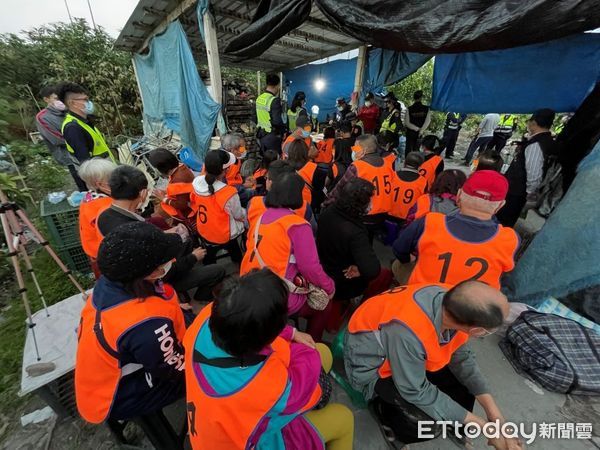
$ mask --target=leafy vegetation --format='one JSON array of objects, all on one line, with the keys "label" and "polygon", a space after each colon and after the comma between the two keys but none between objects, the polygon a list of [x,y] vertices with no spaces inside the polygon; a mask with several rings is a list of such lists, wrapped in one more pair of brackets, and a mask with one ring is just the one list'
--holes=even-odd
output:
[{"label": "leafy vegetation", "polygon": [[139,134],[141,105],[129,54],[113,49],[114,40],[100,27],[95,31],[82,19],[77,19],[72,24],[57,23],[22,32],[21,35],[9,34],[0,34],[0,58],[3,62],[0,72],[0,140],[6,142],[15,138],[27,138],[27,133],[35,130],[33,118],[41,106],[37,94],[44,85],[70,80],[87,88],[96,104],[101,128],[109,138],[122,134]]}]

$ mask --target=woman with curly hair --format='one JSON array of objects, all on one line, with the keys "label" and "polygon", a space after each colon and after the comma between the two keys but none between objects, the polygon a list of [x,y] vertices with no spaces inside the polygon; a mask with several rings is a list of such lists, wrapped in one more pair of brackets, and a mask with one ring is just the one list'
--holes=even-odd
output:
[{"label": "woman with curly hair", "polygon": [[[341,317],[341,310],[344,303],[351,299],[362,295],[364,300],[388,289],[392,279],[391,271],[382,267],[370,243],[368,231],[363,221],[368,210],[374,190],[373,184],[361,178],[354,178],[344,185],[335,202],[322,213],[318,221],[317,240],[317,247],[321,263],[326,273],[334,280],[336,291],[330,323],[337,325]],[[334,330],[337,326],[330,326]]]},{"label": "woman with curly hair", "polygon": [[422,217],[430,212],[440,212],[447,215],[455,212],[459,209],[456,204],[456,195],[465,182],[467,178],[464,172],[458,169],[448,169],[439,174],[432,186],[428,194],[422,195],[411,209],[408,214],[406,221],[406,226],[415,220]]}]

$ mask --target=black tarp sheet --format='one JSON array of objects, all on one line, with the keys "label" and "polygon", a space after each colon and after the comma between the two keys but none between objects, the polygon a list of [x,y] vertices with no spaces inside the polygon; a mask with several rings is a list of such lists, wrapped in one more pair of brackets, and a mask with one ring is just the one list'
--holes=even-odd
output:
[{"label": "black tarp sheet", "polygon": [[[546,41],[593,29],[600,26],[600,8],[598,0],[499,0],[446,0],[314,0],[316,4],[326,17],[342,31],[360,41],[380,48],[423,53],[458,53],[508,48]],[[244,58],[258,57],[277,39],[296,28],[308,18],[312,4],[311,0],[261,0],[252,24],[226,46],[225,53]]]}]

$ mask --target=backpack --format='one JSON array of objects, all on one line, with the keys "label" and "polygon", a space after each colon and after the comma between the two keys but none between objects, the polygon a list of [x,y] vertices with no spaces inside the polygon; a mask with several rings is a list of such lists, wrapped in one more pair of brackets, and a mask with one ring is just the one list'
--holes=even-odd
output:
[{"label": "backpack", "polygon": [[600,395],[600,335],[574,321],[556,315],[542,313],[535,311],[524,311],[508,329],[505,337],[498,345],[515,370],[550,391],[562,393],[586,395]]}]

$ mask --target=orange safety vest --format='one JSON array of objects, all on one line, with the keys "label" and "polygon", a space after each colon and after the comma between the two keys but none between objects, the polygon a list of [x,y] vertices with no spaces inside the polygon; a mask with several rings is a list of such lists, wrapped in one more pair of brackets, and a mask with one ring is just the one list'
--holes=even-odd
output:
[{"label": "orange safety vest", "polygon": [[79,210],[79,225],[80,239],[83,250],[90,258],[97,259],[98,251],[102,237],[96,225],[98,216],[112,205],[112,198],[108,197],[100,197],[87,202],[81,203]]},{"label": "orange safety vest", "polygon": [[335,180],[338,178],[339,174],[339,170],[338,163],[336,162],[334,162],[331,167],[332,170],[333,180]]},{"label": "orange safety vest", "polygon": [[256,179],[263,177],[266,177],[267,173],[267,169],[262,168],[258,168],[253,174],[253,177]]},{"label": "orange safety vest", "polygon": [[299,137],[292,133],[284,140],[282,147],[283,150],[282,155],[282,159],[288,159],[288,155],[287,148],[288,145],[296,140],[302,140],[304,141],[306,145],[308,150],[311,150],[310,149],[313,144],[312,138],[310,137],[305,138]]},{"label": "orange safety vest", "polygon": [[[193,188],[192,183],[174,182],[169,182],[166,189],[166,195],[168,199],[175,199],[176,196],[181,195],[187,194],[189,196],[193,192]],[[170,205],[165,202],[161,202],[161,206],[162,210],[170,216],[181,220],[185,220],[185,215],[178,210],[174,207]]]},{"label": "orange safety vest", "polygon": [[157,335],[167,363],[181,365],[183,370],[183,362],[177,359],[171,360],[174,339],[181,342],[185,333],[185,323],[176,293],[172,287],[165,284],[165,298],[154,296],[143,299],[134,298],[100,312],[93,304],[92,296],[89,297],[82,311],[78,334],[78,343],[75,368],[75,392],[78,411],[86,421],[97,424],[106,420],[109,416],[117,392],[122,370],[119,359],[118,346],[119,339],[127,332],[139,324],[151,318],[163,318],[172,321],[177,336]]},{"label": "orange safety vest", "polygon": [[[248,204],[247,209],[247,215],[248,223],[250,227],[257,221],[259,217],[263,215],[267,209],[264,196],[256,196],[251,198]],[[308,202],[304,202],[302,207],[292,211],[298,216],[305,219],[308,206]]]},{"label": "orange safety vest", "polygon": [[455,237],[448,231],[446,224],[446,214],[431,212],[425,216],[424,229],[417,246],[418,254],[416,264],[409,280],[409,284],[430,282],[435,283],[446,283],[453,286],[463,281],[470,280],[478,280],[486,283],[495,288],[500,289],[500,277],[502,273],[512,270],[514,266],[514,256],[519,244],[518,236],[513,229],[499,225],[497,233],[491,238],[486,241],[479,243],[466,242]]},{"label": "orange safety vest", "polygon": [[414,219],[420,218],[424,216],[431,211],[432,202],[430,194],[422,194],[418,199],[416,203],[416,209]]},{"label": "orange safety vest", "polygon": [[242,185],[243,181],[240,171],[241,167],[241,160],[237,159],[235,164],[231,165],[227,170],[226,175],[226,183],[231,186]]},{"label": "orange safety vest", "polygon": [[246,252],[242,261],[240,269],[240,275],[244,275],[254,269],[260,269],[261,267],[255,254],[255,247],[258,247],[260,255],[265,265],[282,278],[284,278],[292,255],[291,241],[288,234],[289,229],[293,226],[304,224],[308,224],[308,222],[291,211],[290,214],[283,216],[271,223],[267,224],[261,223],[259,228],[258,237],[258,243],[256,246],[254,237],[257,220],[252,223],[248,231],[247,246]]},{"label": "orange safety vest", "polygon": [[211,244],[224,244],[230,241],[230,215],[224,210],[225,205],[237,192],[235,187],[227,185],[209,196],[201,196],[192,191],[190,197],[192,210],[197,216],[196,224],[199,235]]},{"label": "orange safety vest", "polygon": [[393,178],[392,189],[390,215],[397,218],[406,219],[411,208],[425,192],[427,187],[427,181],[424,177],[420,176],[414,181],[408,182],[403,180],[396,174]]},{"label": "orange safety vest", "polygon": [[376,167],[362,160],[357,160],[352,163],[356,169],[358,177],[366,180],[370,182],[374,185],[375,189],[371,202],[371,208],[368,215],[373,215],[383,213],[389,213],[391,204],[392,181],[395,174],[388,165],[384,163],[381,167]]},{"label": "orange safety vest", "polygon": [[[442,369],[449,363],[455,351],[468,341],[468,334],[458,330],[448,343],[440,344],[438,333],[432,320],[422,309],[415,300],[415,296],[420,289],[432,286],[428,284],[417,284],[419,285],[400,286],[380,295],[373,297],[362,303],[352,316],[348,325],[348,332],[352,334],[378,331],[383,326],[393,322],[397,322],[408,328],[421,343],[426,354],[425,367],[427,371],[434,372]],[[379,376],[383,378],[391,377],[392,372],[389,360],[385,359],[378,370]],[[450,290],[450,285],[439,285]]]},{"label": "orange safety vest", "polygon": [[317,169],[317,165],[313,162],[309,161],[299,170],[296,172],[301,176],[305,182],[302,194],[304,201],[310,204],[312,202],[312,198],[313,180],[315,172]]},{"label": "orange safety vest", "polygon": [[385,161],[384,162],[391,170],[395,172],[394,167],[395,162],[397,158],[397,156],[396,155],[392,153],[389,153],[384,156],[381,158]]},{"label": "orange safety vest", "polygon": [[419,171],[420,175],[426,179],[428,183],[428,187],[431,188],[436,178],[436,170],[439,165],[443,160],[439,155],[435,155],[428,159],[420,166]]},{"label": "orange safety vest", "polygon": [[[186,333],[184,341],[187,414],[190,443],[194,450],[244,450],[250,448],[250,441],[257,427],[279,401],[288,384],[288,371],[290,360],[290,343],[277,336],[271,344],[272,353],[265,360],[262,367],[249,382],[240,389],[228,395],[216,395],[212,392],[205,392],[196,375],[193,364],[195,344],[200,331],[210,318],[212,303],[202,309]],[[309,400],[299,413],[305,412],[315,406],[322,396],[322,391],[318,383]]]},{"label": "orange safety vest", "polygon": [[317,145],[318,153],[314,160],[315,163],[322,163],[329,164],[333,161],[334,153],[334,145],[335,139],[331,138],[320,141]]}]

